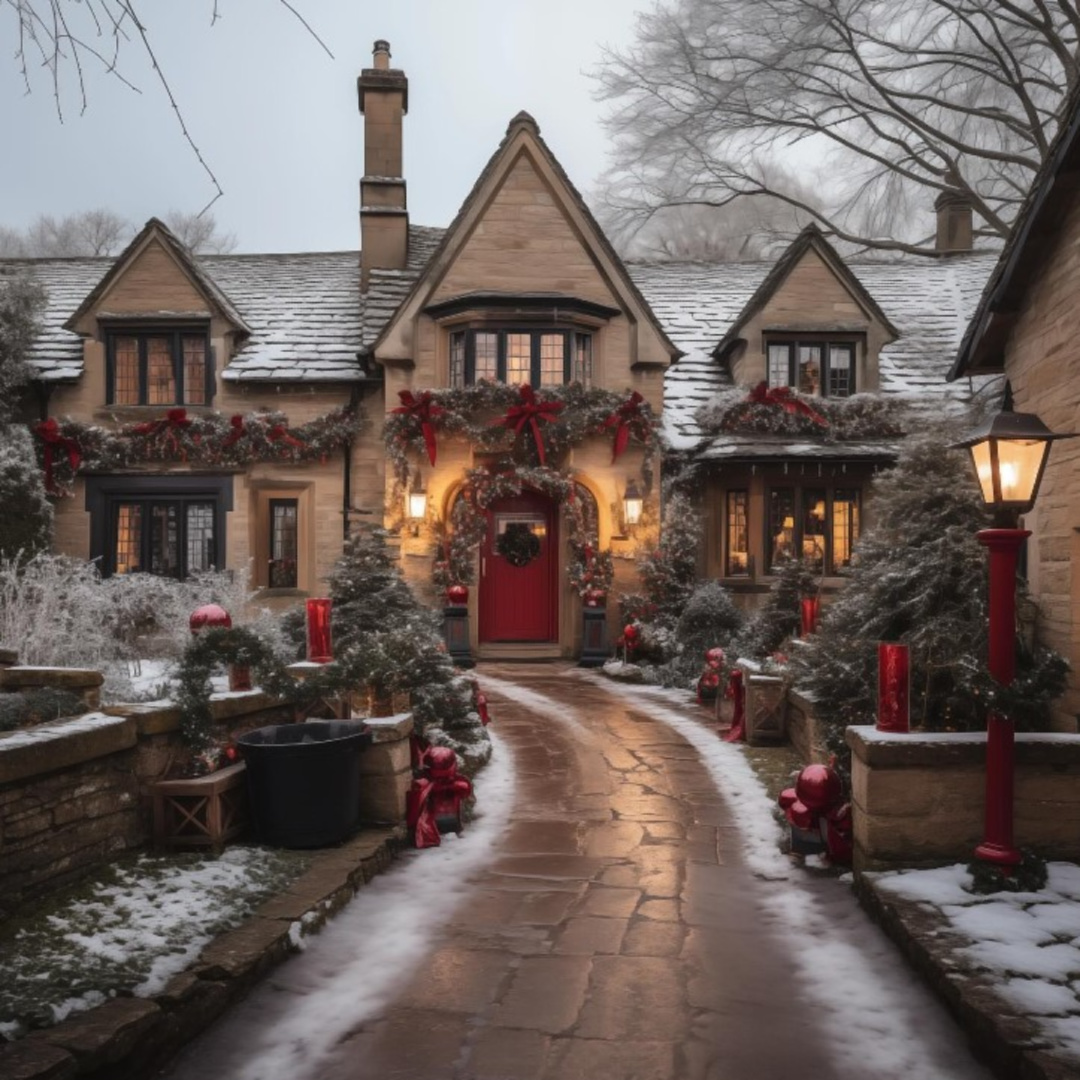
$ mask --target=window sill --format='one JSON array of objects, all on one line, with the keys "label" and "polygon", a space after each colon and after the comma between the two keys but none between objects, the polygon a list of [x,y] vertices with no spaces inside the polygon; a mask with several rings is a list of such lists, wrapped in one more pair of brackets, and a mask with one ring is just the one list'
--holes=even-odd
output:
[{"label": "window sill", "polygon": [[105,404],[94,411],[94,420],[99,421],[103,420],[123,423],[161,418],[171,409],[182,408],[191,417],[215,415],[216,411],[213,405],[175,404],[147,405],[111,405]]}]

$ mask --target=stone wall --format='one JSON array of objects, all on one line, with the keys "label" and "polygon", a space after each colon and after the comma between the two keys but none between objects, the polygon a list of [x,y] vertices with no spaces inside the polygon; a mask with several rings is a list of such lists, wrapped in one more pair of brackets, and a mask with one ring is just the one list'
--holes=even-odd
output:
[{"label": "stone wall", "polygon": [[[110,706],[106,710],[0,736],[0,919],[34,897],[69,882],[126,852],[145,847],[152,837],[150,786],[183,764],[187,753],[179,737],[180,711],[173,706],[142,705]],[[410,714],[371,722],[377,729],[374,744],[363,752],[364,821],[399,823],[404,819],[404,800],[411,778],[408,738],[413,728]],[[218,696],[211,704],[217,736],[226,739],[261,726],[291,722],[294,710],[260,691]]]},{"label": "stone wall", "polygon": [[[847,730],[847,741],[852,750],[852,793],[856,870],[888,869],[903,866],[928,866],[970,861],[975,846],[983,839],[985,796],[985,733],[887,734],[870,727],[854,727]],[[1080,860],[1080,736],[1058,733],[1021,733],[1016,736],[1014,843],[1049,858]]]}]

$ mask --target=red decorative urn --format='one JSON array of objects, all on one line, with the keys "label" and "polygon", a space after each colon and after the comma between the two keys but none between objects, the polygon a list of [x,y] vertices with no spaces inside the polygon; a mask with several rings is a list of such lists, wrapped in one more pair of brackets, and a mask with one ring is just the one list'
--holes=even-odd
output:
[{"label": "red decorative urn", "polygon": [[446,591],[446,599],[449,606],[453,606],[462,607],[467,605],[469,593],[467,586],[460,584],[453,584],[448,587]]},{"label": "red decorative urn", "polygon": [[209,604],[198,607],[189,617],[189,631],[194,635],[204,628],[231,628],[232,620],[228,612],[217,604]]},{"label": "red decorative urn", "polygon": [[606,594],[603,590],[597,589],[589,589],[584,594],[584,600],[585,606],[592,608],[603,607],[606,601]]}]

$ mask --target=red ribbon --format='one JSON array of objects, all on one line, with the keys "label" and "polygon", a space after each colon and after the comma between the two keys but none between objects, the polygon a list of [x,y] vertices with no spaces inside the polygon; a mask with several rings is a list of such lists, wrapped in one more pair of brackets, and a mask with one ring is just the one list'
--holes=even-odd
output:
[{"label": "red ribbon", "polygon": [[35,430],[44,443],[45,475],[45,487],[48,492],[55,493],[56,489],[54,481],[54,453],[61,451],[65,452],[72,471],[76,471],[82,459],[80,447],[74,439],[61,435],[57,421],[53,418],[49,418],[36,426]]},{"label": "red ribbon", "polygon": [[446,411],[435,403],[431,391],[423,391],[418,397],[408,390],[401,390],[398,395],[403,404],[390,411],[394,414],[408,415],[419,423],[431,466],[435,466],[437,450],[434,421]]},{"label": "red ribbon", "polygon": [[300,440],[290,434],[285,424],[278,424],[271,427],[266,436],[270,442],[275,442],[284,441],[287,445],[299,448],[303,448],[306,445]]},{"label": "red ribbon", "polygon": [[634,391],[629,398],[603,421],[603,428],[608,429],[615,428],[612,463],[614,464],[618,457],[627,447],[631,432],[631,425],[645,420],[641,406],[645,400],[639,392]]},{"label": "red ribbon", "polygon": [[151,437],[163,432],[167,433],[167,441],[173,450],[179,453],[182,458],[186,458],[182,450],[178,436],[179,432],[190,427],[193,421],[188,417],[184,408],[169,409],[164,418],[135,425],[130,429],[133,434]]},{"label": "red ribbon", "polygon": [[541,467],[546,465],[544,444],[539,421],[549,422],[557,419],[557,413],[564,407],[562,402],[537,399],[533,389],[528,383],[519,387],[519,403],[508,410],[506,416],[492,423],[514,430],[516,436],[527,426],[531,427]]},{"label": "red ribbon", "polygon": [[803,400],[793,394],[789,387],[777,387],[769,388],[763,380],[750,391],[747,401],[753,404],[759,404],[779,406],[789,413],[805,415],[814,422],[822,426],[828,426],[828,421]]},{"label": "red ribbon", "polygon": [[246,433],[245,424],[243,416],[236,414],[230,418],[231,431],[222,444],[223,449],[228,448],[236,444]]}]

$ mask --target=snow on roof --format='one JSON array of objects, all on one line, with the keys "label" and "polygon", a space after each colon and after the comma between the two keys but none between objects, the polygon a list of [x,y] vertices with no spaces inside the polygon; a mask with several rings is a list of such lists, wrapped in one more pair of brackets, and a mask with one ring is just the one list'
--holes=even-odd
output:
[{"label": "snow on roof", "polygon": [[[956,411],[969,396],[966,384],[947,384],[945,378],[997,255],[989,252],[940,259],[912,258],[882,262],[849,260],[847,265],[900,333],[897,339],[883,348],[880,355],[881,393],[902,398],[917,409],[935,413]],[[770,262],[727,263],[630,264],[631,275],[674,342],[688,354],[670,368],[665,377],[664,434],[673,450],[691,450],[707,437],[695,419],[696,410],[732,380],[725,364],[711,355],[774,265]],[[733,456],[733,438],[727,435],[711,442],[707,457]],[[830,455],[852,456],[852,447],[840,443],[830,449]],[[797,453],[808,453],[801,442]]]}]

